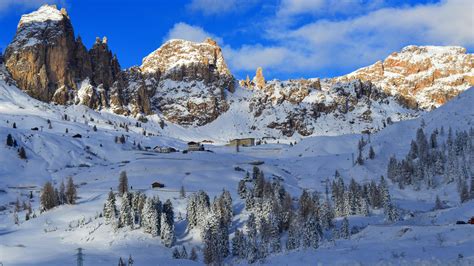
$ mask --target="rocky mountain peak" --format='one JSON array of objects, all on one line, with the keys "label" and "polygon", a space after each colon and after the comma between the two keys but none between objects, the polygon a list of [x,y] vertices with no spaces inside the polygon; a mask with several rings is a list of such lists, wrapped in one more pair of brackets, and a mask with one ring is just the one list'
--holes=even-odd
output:
[{"label": "rocky mountain peak", "polygon": [[204,42],[200,43],[177,39],[169,40],[158,49],[143,59],[141,70],[145,73],[160,73],[165,77],[176,81],[187,80],[202,80],[206,83],[219,82],[226,86],[228,90],[233,91],[233,77],[225,62],[221,49],[214,40],[207,38]]},{"label": "rocky mountain peak", "polygon": [[46,5],[41,6],[38,10],[31,13],[23,15],[20,20],[18,27],[19,28],[28,24],[39,24],[49,22],[60,21],[66,18],[69,19],[69,17],[66,10],[63,8],[60,10],[58,10],[56,5]]},{"label": "rocky mountain peak", "polygon": [[411,107],[417,107],[423,109],[430,109],[438,107],[461,92],[474,85],[474,58],[473,54],[467,54],[465,48],[456,46],[416,46],[412,45],[404,48],[399,52],[395,52],[388,56],[385,60],[377,62],[371,66],[365,67],[347,75],[334,79],[337,80],[348,80],[356,78],[363,80],[369,80],[389,93],[397,97]]}]

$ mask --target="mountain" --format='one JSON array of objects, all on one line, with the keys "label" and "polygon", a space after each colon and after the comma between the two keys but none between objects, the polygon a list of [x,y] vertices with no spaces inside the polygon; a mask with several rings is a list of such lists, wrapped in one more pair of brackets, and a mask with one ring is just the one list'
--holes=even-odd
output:
[{"label": "mountain", "polygon": [[401,52],[394,52],[383,61],[379,61],[372,65],[358,70],[354,72],[335,79],[338,81],[355,79],[368,80],[380,87],[386,92],[397,96],[408,105],[413,108],[420,108],[426,110],[430,110],[438,107],[450,100],[461,92],[474,85],[474,54],[466,54],[466,49],[462,47],[452,46],[416,46],[413,45],[403,48]]},{"label": "mountain", "polygon": [[122,70],[118,60],[108,47],[107,38],[98,38],[91,49],[87,50],[79,37],[75,38],[70,18],[64,9],[58,10],[55,6],[45,5],[34,12],[21,17],[15,37],[6,50],[5,57],[6,68],[18,87],[36,99],[63,105],[82,104],[97,110],[105,110],[142,119],[147,116],[160,123],[166,133],[165,125],[192,129],[198,127],[200,132],[209,132],[208,137],[218,139],[248,135],[275,137],[291,137],[353,133],[379,130],[389,123],[414,117],[421,111],[438,107],[453,97],[474,84],[474,57],[461,47],[422,47],[410,46],[369,67],[363,68],[345,76],[327,79],[265,80],[263,68],[257,69],[255,78],[236,82],[225,62],[221,48],[211,38],[198,43],[181,40],[169,40],[158,49],[143,59],[142,65]]}]

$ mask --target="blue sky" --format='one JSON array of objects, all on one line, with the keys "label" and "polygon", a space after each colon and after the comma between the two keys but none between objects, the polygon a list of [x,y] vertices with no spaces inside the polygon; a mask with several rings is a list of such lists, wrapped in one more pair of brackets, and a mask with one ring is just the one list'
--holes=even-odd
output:
[{"label": "blue sky", "polygon": [[141,64],[141,59],[159,47],[169,38],[180,38],[201,42],[207,35],[216,39],[223,49],[226,60],[233,73],[239,78],[254,74],[257,67],[262,65],[266,78],[330,77],[347,73],[381,59],[409,44],[424,45],[458,45],[466,47],[471,53],[474,47],[474,0],[451,0],[435,1],[431,0],[409,1],[381,0],[277,0],[175,0],[171,1],[149,0],[0,0],[0,47],[5,47],[12,39],[21,15],[34,10],[44,3],[54,3],[67,9],[72,21],[76,35],[81,35],[85,44],[90,47],[97,36],[107,36],[110,48],[117,54],[123,68]]}]

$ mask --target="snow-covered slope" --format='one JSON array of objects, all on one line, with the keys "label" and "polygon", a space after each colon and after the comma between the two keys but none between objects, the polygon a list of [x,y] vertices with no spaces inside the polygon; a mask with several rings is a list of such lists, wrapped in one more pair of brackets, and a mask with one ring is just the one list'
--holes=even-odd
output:
[{"label": "snow-covered slope", "polygon": [[[184,128],[170,123],[161,129],[158,116],[149,116],[150,121],[137,127],[135,119],[121,116],[105,111],[98,112],[81,105],[67,107],[48,104],[32,99],[14,86],[6,84],[3,76],[0,82],[0,139],[6,140],[6,134],[11,134],[18,144],[26,149],[28,160],[20,160],[14,148],[0,145],[0,206],[6,206],[6,210],[0,211],[0,261],[7,265],[62,265],[74,263],[76,248],[84,247],[85,264],[108,265],[116,263],[119,257],[127,257],[131,253],[136,264],[149,265],[159,261],[164,264],[202,264],[202,252],[197,263],[185,260],[176,261],[171,259],[171,250],[163,246],[159,240],[139,230],[122,229],[115,231],[98,216],[110,187],[116,189],[119,173],[124,170],[128,171],[130,186],[149,195],[159,195],[162,200],[170,199],[175,207],[177,244],[186,246],[189,251],[192,246],[201,247],[202,241],[198,233],[186,231],[186,221],[179,218],[185,216],[186,200],[179,197],[179,187],[184,185],[188,194],[203,188],[213,197],[226,187],[232,194],[235,215],[232,230],[240,228],[249,215],[242,207],[244,203],[237,195],[237,183],[246,173],[234,170],[240,168],[251,172],[254,161],[265,161],[260,167],[268,178],[279,178],[291,194],[299,195],[303,189],[325,191],[324,181],[338,170],[346,181],[353,178],[360,182],[367,182],[385,174],[388,158],[393,154],[401,156],[407,153],[411,139],[424,120],[426,132],[439,128],[467,129],[473,125],[474,111],[470,106],[474,99],[474,89],[468,90],[443,106],[416,119],[395,123],[370,136],[370,144],[375,149],[376,157],[361,166],[352,164],[352,154],[356,153],[359,134],[305,138],[295,145],[273,144],[244,148],[237,154],[233,148],[218,145],[206,145],[212,152],[162,154],[140,151],[134,143],[143,146],[171,146],[181,150],[187,148],[182,140],[165,137],[171,136],[186,140],[215,139],[216,144],[224,137],[245,136],[245,129],[252,133],[252,125],[247,125],[249,104],[245,99],[257,92],[243,90],[233,95],[235,101],[229,111],[209,125],[197,128]],[[427,264],[472,263],[474,258],[471,248],[474,242],[470,227],[453,225],[456,220],[467,220],[473,201],[460,205],[454,183],[430,190],[399,189],[393,184],[390,188],[394,203],[405,213],[414,213],[394,224],[387,224],[380,213],[375,211],[370,217],[350,216],[350,224],[360,226],[361,231],[348,240],[322,241],[318,250],[299,250],[269,256],[265,263],[276,265],[298,264],[313,265],[314,259],[329,264],[377,263],[386,264]],[[78,186],[79,197],[78,204],[61,206],[42,214],[38,212],[39,188],[49,179],[56,183],[72,175]],[[20,211],[20,226],[13,224],[12,201],[28,199],[29,191],[34,192],[33,207],[39,217],[25,222]],[[450,209],[432,212],[436,195],[440,195]],[[151,190],[150,185],[154,180],[166,184],[166,190]],[[114,138],[125,134],[126,144],[115,143]],[[228,263],[243,264],[247,262],[228,259]],[[371,105],[374,111],[380,103],[375,101]],[[143,130],[154,135],[144,137]],[[334,122],[328,121],[327,126],[335,127]],[[364,125],[357,121],[353,127]],[[72,138],[76,134],[81,134],[81,138]],[[261,135],[273,133],[270,129]],[[22,256],[26,251],[31,256]],[[128,126],[128,131],[120,124]]]}]

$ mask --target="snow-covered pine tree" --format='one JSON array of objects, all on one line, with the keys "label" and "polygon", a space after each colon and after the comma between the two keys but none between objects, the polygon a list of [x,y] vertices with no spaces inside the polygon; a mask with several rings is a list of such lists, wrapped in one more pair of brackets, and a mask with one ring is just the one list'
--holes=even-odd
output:
[{"label": "snow-covered pine tree", "polygon": [[164,213],[166,215],[167,223],[171,225],[174,224],[174,213],[172,203],[170,199],[166,199],[168,200],[163,204],[162,213]]},{"label": "snow-covered pine tree", "polygon": [[[469,197],[470,199],[474,199],[474,172],[472,175],[471,173],[470,182],[470,186]],[[474,163],[474,160],[473,161]]]},{"label": "snow-covered pine tree", "polygon": [[235,232],[231,242],[232,250],[232,256],[235,257],[242,259],[246,257],[246,255],[244,251],[245,249],[245,239],[243,233],[239,230],[237,229]]},{"label": "snow-covered pine tree", "polygon": [[201,190],[191,195],[188,200],[187,208],[187,212],[188,228],[192,229],[196,227],[202,227],[206,219],[205,218],[210,210],[210,204],[209,197],[206,192]]},{"label": "snow-covered pine tree", "polygon": [[183,184],[180,189],[180,198],[183,199],[186,197],[186,193]]},{"label": "snow-covered pine tree", "polygon": [[169,223],[168,217],[164,211],[161,215],[161,237],[163,245],[167,247],[172,247],[174,244],[175,240],[174,225],[174,221],[173,223]]},{"label": "snow-covered pine tree", "polygon": [[391,222],[397,221],[399,218],[399,214],[397,208],[390,202],[387,206],[385,210],[386,216],[387,217],[386,219]]},{"label": "snow-covered pine tree", "polygon": [[122,171],[120,174],[119,179],[118,192],[121,197],[125,192],[128,192],[128,179],[126,171]]},{"label": "snow-covered pine tree", "polygon": [[286,249],[288,250],[292,250],[297,249],[300,247],[301,233],[300,228],[301,230],[300,224],[297,217],[294,217],[290,225],[288,232],[288,236],[286,244]]},{"label": "snow-covered pine tree", "polygon": [[321,205],[321,208],[319,212],[319,219],[321,223],[322,228],[326,230],[330,229],[333,225],[332,219],[334,218],[334,211],[328,199]]},{"label": "snow-covered pine tree", "polygon": [[245,197],[247,193],[246,181],[243,179],[241,179],[238,184],[238,194],[241,199],[245,199]]},{"label": "snow-covered pine tree", "polygon": [[460,183],[460,202],[463,203],[469,200],[469,192],[467,184],[465,180],[466,179],[461,178]]},{"label": "snow-covered pine tree", "polygon": [[258,234],[257,227],[255,219],[256,219],[253,213],[251,213],[246,223],[248,240],[247,245],[247,259],[249,263],[253,263],[257,261],[259,257],[258,244]]},{"label": "snow-covered pine tree", "polygon": [[109,224],[111,221],[116,219],[117,212],[115,196],[112,190],[110,190],[108,196],[108,197],[104,206],[103,214],[105,221],[106,224]]},{"label": "snow-covered pine tree", "polygon": [[317,249],[319,246],[319,235],[318,231],[317,218],[315,214],[309,216],[305,222],[303,230],[303,237],[302,241],[304,249],[305,248],[312,248]]},{"label": "snow-covered pine tree", "polygon": [[440,199],[438,195],[437,194],[435,202],[435,206],[434,209],[437,210],[443,209],[443,204]]},{"label": "snow-covered pine tree", "polygon": [[69,177],[67,182],[65,196],[66,194],[66,200],[67,204],[75,204],[75,203],[77,196],[77,191],[73,181],[73,179],[71,176]]},{"label": "snow-covered pine tree", "polygon": [[144,205],[142,212],[142,226],[145,233],[148,233],[155,237],[159,235],[159,225],[160,225],[158,213],[152,198],[147,198]]},{"label": "snow-covered pine tree", "polygon": [[346,239],[350,239],[350,232],[349,221],[347,217],[344,217],[343,221],[342,219],[342,223],[340,231],[340,237]]},{"label": "snow-covered pine tree", "polygon": [[122,227],[133,226],[133,220],[131,206],[130,204],[128,192],[124,192],[122,196],[120,212],[119,219],[119,227]]}]

